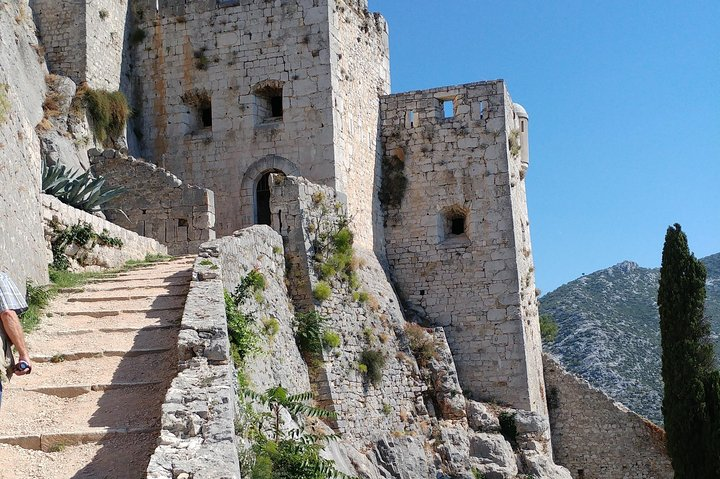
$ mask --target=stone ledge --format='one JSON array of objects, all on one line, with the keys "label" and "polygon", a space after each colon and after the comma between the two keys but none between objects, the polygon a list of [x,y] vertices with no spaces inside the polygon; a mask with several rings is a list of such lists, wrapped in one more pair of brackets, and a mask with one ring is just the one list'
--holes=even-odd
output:
[{"label": "stone ledge", "polygon": [[240,478],[239,462],[234,432],[237,402],[235,371],[230,355],[229,343],[224,306],[223,286],[220,267],[200,264],[205,258],[198,258],[195,263],[191,285],[187,297],[178,340],[178,350],[179,372],[168,390],[162,409],[162,427],[159,442],[148,466],[147,475],[149,479],[170,479],[184,473],[195,479]]}]

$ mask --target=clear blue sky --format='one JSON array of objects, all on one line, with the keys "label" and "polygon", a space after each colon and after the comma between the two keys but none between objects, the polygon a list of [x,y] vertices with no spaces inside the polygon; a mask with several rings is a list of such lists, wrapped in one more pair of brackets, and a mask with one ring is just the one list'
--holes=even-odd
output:
[{"label": "clear blue sky", "polygon": [[506,81],[513,100],[524,105],[530,116],[530,166],[527,183],[532,239],[538,287],[547,292],[575,278],[629,259],[647,267],[659,266],[665,229],[677,221],[688,234],[691,248],[699,258],[720,251],[720,1],[584,1],[370,0],[371,11],[381,11],[390,25],[393,92],[501,78]]}]

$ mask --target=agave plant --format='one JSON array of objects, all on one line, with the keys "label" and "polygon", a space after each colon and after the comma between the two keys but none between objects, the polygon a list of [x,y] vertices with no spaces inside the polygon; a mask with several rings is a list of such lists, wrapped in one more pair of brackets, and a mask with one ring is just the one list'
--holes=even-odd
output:
[{"label": "agave plant", "polygon": [[54,196],[64,203],[77,208],[91,213],[101,210],[101,206],[124,193],[127,189],[120,187],[108,188],[104,186],[105,178],[101,176],[94,178],[89,170],[79,175],[74,171],[63,165],[54,165],[48,166],[43,163],[42,168],[42,192]]}]

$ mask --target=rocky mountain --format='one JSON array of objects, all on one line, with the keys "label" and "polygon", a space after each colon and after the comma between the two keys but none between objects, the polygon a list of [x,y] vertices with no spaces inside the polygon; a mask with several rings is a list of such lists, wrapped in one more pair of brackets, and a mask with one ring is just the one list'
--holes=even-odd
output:
[{"label": "rocky mountain", "polygon": [[[662,425],[661,410],[662,392],[659,320],[656,302],[660,270],[639,267],[636,263],[625,261],[609,268],[584,276],[562,286],[541,298],[541,314],[550,314],[559,324],[559,334],[553,343],[545,346],[546,350],[557,356],[565,367],[633,410]],[[720,253],[700,259],[708,269],[706,314],[711,322],[716,353],[720,353]]]}]

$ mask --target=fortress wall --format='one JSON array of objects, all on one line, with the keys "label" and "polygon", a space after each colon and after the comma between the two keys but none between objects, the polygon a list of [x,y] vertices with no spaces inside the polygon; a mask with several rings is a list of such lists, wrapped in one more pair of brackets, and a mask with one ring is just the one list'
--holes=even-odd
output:
[{"label": "fortress wall", "polygon": [[625,478],[630,479],[672,479],[673,471],[665,447],[665,432],[646,419],[634,413],[591,386],[585,381],[567,372],[551,356],[543,355],[544,375],[547,390],[553,447],[555,461],[569,469],[575,479]]},{"label": "fortress wall", "polygon": [[330,31],[334,124],[336,189],[347,194],[349,211],[356,237],[356,242],[367,248],[373,248],[373,234],[383,229],[373,227],[373,213],[378,213],[377,198],[374,194],[379,183],[378,140],[378,127],[379,119],[378,96],[390,93],[389,49],[387,24],[381,15],[367,11],[367,1],[341,0],[333,3],[330,19]]},{"label": "fortress wall", "polygon": [[[529,396],[532,402],[531,409],[547,415],[547,411],[542,360],[542,343],[539,322],[539,309],[536,291],[530,231],[530,223],[528,214],[525,177],[528,167],[529,152],[528,135],[528,123],[524,110],[520,106],[505,109],[507,127],[510,182],[510,190],[512,205],[512,218],[515,248],[514,255],[517,265],[520,302],[520,311],[522,322],[526,363],[528,380]],[[511,98],[506,92],[505,105],[513,105]]]},{"label": "fortress wall", "polygon": [[40,35],[40,39],[45,51],[49,70],[54,73],[69,77],[77,84],[86,79],[86,46],[85,37],[86,33],[85,0],[31,0],[30,4]]},{"label": "fortress wall", "polygon": [[[502,80],[393,95],[381,98],[381,111],[385,177],[406,177],[407,185],[401,204],[387,206],[385,235],[391,272],[409,311],[437,326],[443,326],[455,358],[461,384],[475,399],[505,402],[522,409],[543,411],[537,389],[530,387],[519,285],[519,271],[514,232],[510,161],[508,157],[506,112],[510,107]],[[442,100],[448,100],[455,116],[444,118]],[[397,190],[399,182],[380,189]],[[462,233],[453,234],[453,223]]]},{"label": "fortress wall", "polygon": [[[137,16],[147,38],[134,46],[136,61],[134,72],[141,91],[136,107],[141,110],[131,126],[142,135],[141,155],[193,183],[214,190],[216,197],[218,234],[225,235],[255,222],[254,196],[258,179],[268,170],[279,169],[288,174],[301,174],[319,183],[334,185],[333,111],[331,102],[330,53],[328,23],[329,7],[327,1],[299,0],[284,2],[261,2],[243,0],[224,3],[211,10],[206,2],[193,2],[186,5],[161,1],[160,12],[156,15],[154,6],[149,5]],[[270,118],[264,92],[275,88],[282,89],[282,118]],[[210,98],[212,126],[204,126],[196,93],[205,94]]]},{"label": "fortress wall", "polygon": [[86,4],[85,18],[86,40],[86,68],[85,79],[92,88],[116,91],[120,89],[121,77],[121,69],[123,62],[123,54],[126,37],[126,21],[128,14],[128,0],[95,0]]},{"label": "fortress wall", "polygon": [[122,210],[123,214],[111,209],[106,214],[111,221],[138,234],[152,238],[167,246],[169,253],[175,255],[197,252],[199,245],[210,239],[215,239],[214,224],[214,199],[212,191],[185,183],[174,175],[152,164],[133,158],[114,150],[100,151],[92,148],[88,153],[93,173],[106,178],[106,186],[126,188],[126,192],[109,202],[108,207]]},{"label": "fortress wall", "polygon": [[40,199],[41,163],[40,142],[34,128],[43,117],[42,105],[45,95],[45,65],[38,61],[38,55],[33,47],[37,47],[34,24],[27,0],[4,2],[0,14],[0,117],[0,182],[3,186],[0,190],[0,270],[8,272],[21,290],[25,291],[25,283],[28,278],[37,284],[47,284],[47,266],[42,225],[42,211]]},{"label": "fortress wall", "polygon": [[[326,326],[339,334],[342,342],[340,348],[325,351],[322,363],[311,373],[317,399],[322,406],[337,413],[338,418],[334,425],[335,430],[362,443],[405,428],[404,419],[415,413],[415,406],[428,387],[419,381],[417,367],[404,337],[404,319],[396,296],[373,252],[357,247],[355,253],[358,265],[357,273],[362,289],[370,297],[363,303],[353,298],[349,286],[336,279],[328,280],[333,288],[331,297],[321,302],[307,296],[319,282],[313,239],[327,231],[322,224],[335,224],[343,214],[342,204],[336,209],[337,199],[329,188],[313,184],[301,178],[288,177],[281,183],[272,185],[273,228],[279,231],[284,239],[286,258],[290,258],[289,276],[294,303],[299,310],[314,311],[329,319]],[[385,359],[381,383],[374,386],[358,368],[363,350],[380,351]]]}]

